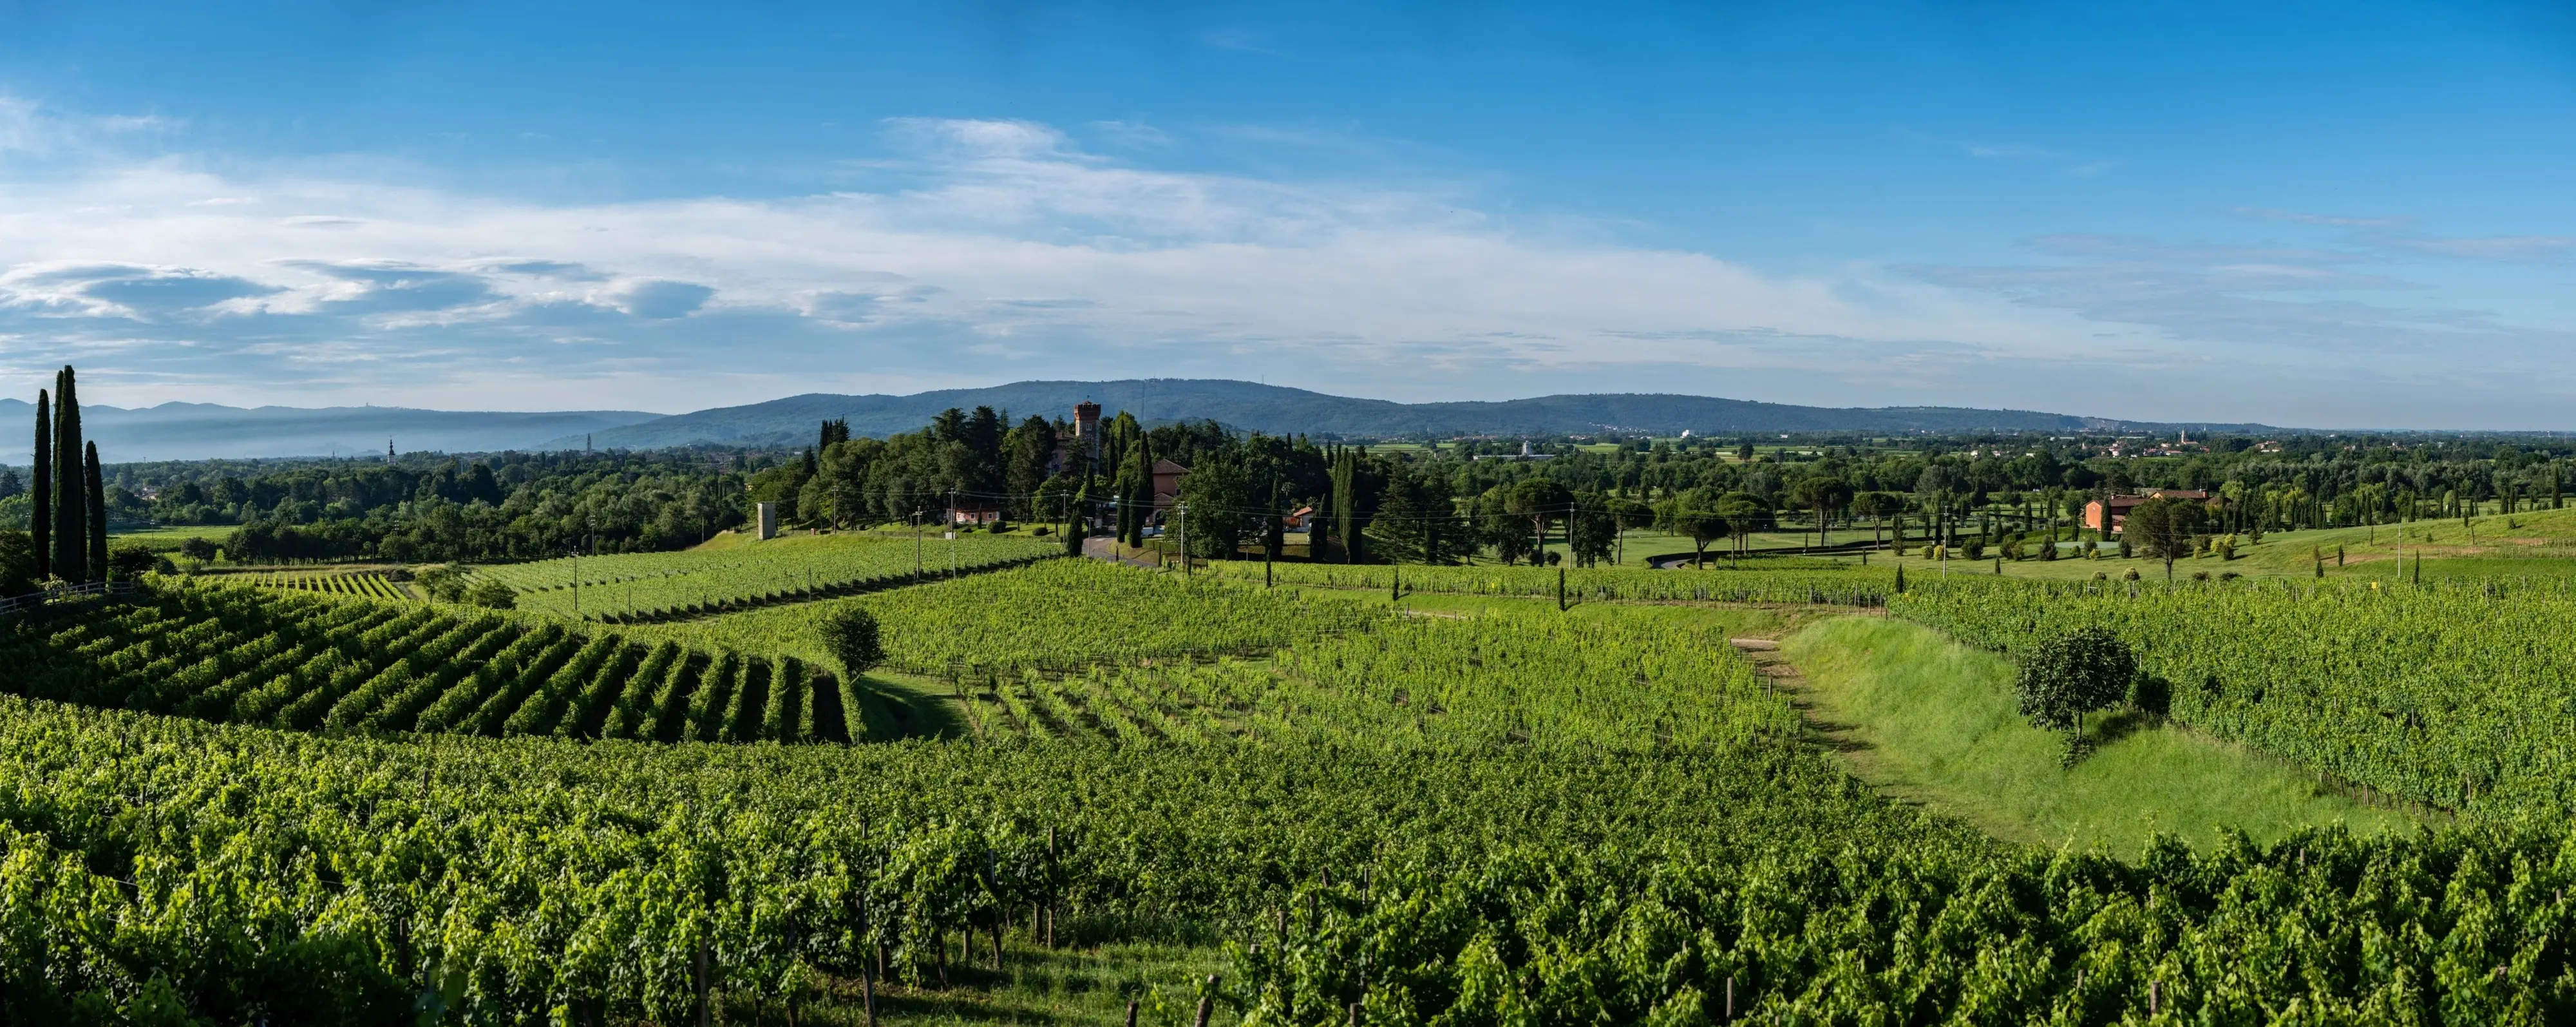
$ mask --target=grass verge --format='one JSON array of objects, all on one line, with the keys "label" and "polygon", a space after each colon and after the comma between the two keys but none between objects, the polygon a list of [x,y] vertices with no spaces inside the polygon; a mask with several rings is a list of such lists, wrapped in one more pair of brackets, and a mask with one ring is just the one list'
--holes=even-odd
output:
[{"label": "grass verge", "polygon": [[1804,699],[1863,777],[1899,798],[1944,808],[2004,839],[2132,854],[2159,831],[2205,845],[2231,826],[2258,840],[2274,840],[2301,826],[2340,822],[2360,834],[2413,828],[2413,814],[2358,802],[2306,773],[2244,749],[2128,714],[2096,714],[2088,725],[2099,749],[2072,769],[2060,768],[2065,736],[2032,727],[2017,714],[2012,689],[2015,667],[2000,656],[1962,646],[1923,626],[1893,619],[1852,617],[1819,623],[1787,639],[1783,652],[1806,677]]}]

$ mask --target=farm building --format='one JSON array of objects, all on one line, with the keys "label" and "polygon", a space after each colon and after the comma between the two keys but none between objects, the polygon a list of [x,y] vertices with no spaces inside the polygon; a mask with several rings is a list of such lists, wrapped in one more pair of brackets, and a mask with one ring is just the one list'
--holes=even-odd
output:
[{"label": "farm building", "polygon": [[2107,512],[2108,532],[2119,533],[2129,511],[2146,500],[2158,498],[2206,501],[2210,494],[2203,490],[2151,489],[2139,494],[2119,494],[2110,496],[2107,502],[2097,499],[2086,504],[2083,522],[2084,527],[2099,531],[2105,530],[2105,516]]},{"label": "farm building", "polygon": [[1190,473],[1187,467],[1169,459],[1156,459],[1152,469],[1153,507],[1158,513],[1169,508],[1178,501],[1181,480]]}]

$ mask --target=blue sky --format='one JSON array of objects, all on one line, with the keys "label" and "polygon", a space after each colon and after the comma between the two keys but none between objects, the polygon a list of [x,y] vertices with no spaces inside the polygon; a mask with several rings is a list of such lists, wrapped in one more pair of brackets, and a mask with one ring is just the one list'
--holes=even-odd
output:
[{"label": "blue sky", "polygon": [[1678,391],[1800,403],[2012,406],[2114,416],[2315,425],[2576,428],[2576,15],[2563,5],[1523,5],[923,4],[892,6],[0,4],[0,387],[30,395],[50,366],[79,363],[90,402],[373,403],[462,408],[700,408],[810,391],[895,392],[1043,377],[1228,376],[1397,400],[1492,398],[1576,391]]}]

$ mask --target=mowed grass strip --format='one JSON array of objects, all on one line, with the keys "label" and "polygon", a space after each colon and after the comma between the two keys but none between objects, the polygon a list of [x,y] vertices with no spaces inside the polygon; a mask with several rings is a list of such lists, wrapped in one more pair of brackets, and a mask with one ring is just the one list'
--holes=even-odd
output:
[{"label": "mowed grass strip", "polygon": [[1815,625],[1787,639],[1782,651],[1805,676],[1810,715],[1835,727],[1860,774],[1893,795],[1945,809],[2006,840],[2134,854],[2159,831],[2205,846],[2231,826],[2260,841],[2275,840],[2302,826],[2341,823],[2360,834],[2407,830],[2418,824],[2412,813],[2357,802],[2305,773],[2239,748],[2125,713],[2097,712],[2086,725],[2100,748],[2072,769],[2061,768],[2065,737],[2030,725],[2015,711],[2015,665],[2000,656],[1959,644],[1922,625],[1876,617],[1848,617]]}]

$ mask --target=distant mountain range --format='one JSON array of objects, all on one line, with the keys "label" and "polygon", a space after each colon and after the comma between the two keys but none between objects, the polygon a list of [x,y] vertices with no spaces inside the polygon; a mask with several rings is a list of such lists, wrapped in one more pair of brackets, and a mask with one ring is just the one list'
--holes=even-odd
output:
[{"label": "distant mountain range", "polygon": [[[110,463],[218,458],[293,457],[379,453],[389,437],[399,451],[471,452],[607,448],[650,449],[700,444],[759,447],[806,445],[822,420],[847,418],[855,434],[877,437],[918,430],[943,409],[991,406],[1013,416],[1069,417],[1075,402],[1101,402],[1107,417],[1125,411],[1148,423],[1213,420],[1236,430],[1354,440],[1436,437],[1652,433],[1657,436],[1848,432],[1873,433],[2148,431],[2273,432],[2263,425],[2136,422],[2031,411],[1935,407],[1827,408],[1672,394],[1585,394],[1509,400],[1405,404],[1231,380],[1143,379],[1099,382],[1035,381],[898,396],[811,394],[669,416],[638,411],[464,412],[387,407],[245,408],[175,402],[137,410],[84,404],[84,429]],[[0,425],[32,426],[32,403],[0,399]],[[27,439],[26,430],[0,427],[0,439]],[[10,447],[8,461],[24,466],[28,453]]]},{"label": "distant mountain range", "polygon": [[[2274,431],[2262,425],[2146,423],[2028,411],[1935,407],[1827,408],[1672,394],[1586,394],[1511,400],[1403,404],[1231,380],[1147,379],[1099,382],[1031,381],[978,389],[942,390],[903,396],[810,394],[666,417],[596,433],[597,446],[645,449],[703,443],[754,446],[798,445],[811,440],[821,420],[847,418],[854,434],[878,437],[917,430],[943,409],[990,405],[1013,416],[1070,417],[1072,405],[1086,399],[1101,403],[1106,417],[1126,410],[1147,423],[1209,419],[1239,430],[1358,439],[1618,433],[1705,434],[1860,432],[1887,434],[1992,430],[2042,432],[2123,430]],[[579,443],[569,436],[553,441],[558,448]]]},{"label": "distant mountain range", "polygon": [[[81,405],[83,435],[98,444],[102,460],[112,463],[223,458],[316,456],[381,453],[389,438],[399,450],[472,452],[540,448],[565,437],[578,449],[583,435],[661,418],[661,414],[632,411],[585,411],[533,413],[444,411],[389,407],[296,408],[272,406],[249,408],[174,402],[136,410],[85,403]],[[24,466],[33,453],[13,446],[32,442],[33,403],[0,398],[0,425],[18,425],[16,429],[0,429],[0,439],[9,440],[8,461]]]}]

